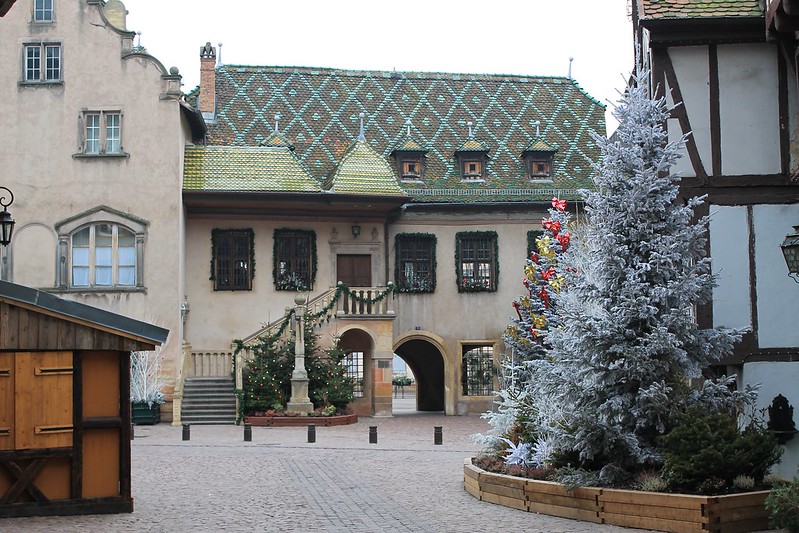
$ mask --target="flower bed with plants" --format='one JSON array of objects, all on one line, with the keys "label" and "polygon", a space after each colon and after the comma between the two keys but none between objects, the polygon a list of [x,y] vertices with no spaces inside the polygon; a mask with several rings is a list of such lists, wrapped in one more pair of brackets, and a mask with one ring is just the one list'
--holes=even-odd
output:
[{"label": "flower bed with plants", "polygon": [[358,422],[358,414],[340,414],[324,415],[313,413],[302,416],[293,416],[289,414],[268,414],[264,413],[263,415],[245,416],[243,422],[254,426],[277,427],[297,427],[312,424],[323,427],[327,427],[354,424]]},{"label": "flower bed with plants", "polygon": [[495,473],[484,470],[475,465],[472,459],[466,459],[464,466],[464,489],[479,500],[522,510],[596,523],[682,533],[711,531],[716,533],[767,530],[769,523],[769,513],[764,504],[769,494],[768,490],[725,495],[692,495],[591,487],[576,487],[570,491],[563,484]]}]

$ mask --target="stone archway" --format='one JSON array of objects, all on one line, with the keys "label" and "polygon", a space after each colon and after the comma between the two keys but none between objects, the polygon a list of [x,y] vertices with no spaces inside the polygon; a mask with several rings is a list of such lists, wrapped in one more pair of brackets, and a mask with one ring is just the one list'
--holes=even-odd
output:
[{"label": "stone archway", "polygon": [[418,411],[445,411],[445,371],[444,356],[434,344],[427,340],[417,338],[404,341],[396,347],[395,353],[402,358],[411,369],[416,379],[416,399]]},{"label": "stone archway", "polygon": [[356,380],[356,397],[350,406],[354,413],[363,416],[371,416],[374,392],[374,377],[373,362],[374,343],[371,336],[365,331],[354,328],[342,333],[338,345],[349,355],[345,362],[353,373],[352,377]]}]

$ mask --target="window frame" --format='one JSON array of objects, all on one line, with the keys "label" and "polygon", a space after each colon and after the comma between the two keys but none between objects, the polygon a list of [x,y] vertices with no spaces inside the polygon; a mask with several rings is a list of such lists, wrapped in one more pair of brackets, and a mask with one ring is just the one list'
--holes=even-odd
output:
[{"label": "window frame", "polygon": [[[456,281],[459,293],[470,292],[494,292],[498,291],[499,273],[499,257],[498,236],[495,231],[478,231],[474,232],[456,232],[456,252],[455,257]],[[470,243],[476,243],[476,246],[464,246]],[[471,250],[475,250],[473,254]]]},{"label": "window frame", "polygon": [[353,398],[361,398],[365,397],[365,374],[364,370],[365,352],[357,350],[353,350],[346,353],[341,363],[345,368],[345,377],[350,378],[353,384]]},{"label": "window frame", "polygon": [[[435,234],[423,233],[400,233],[395,236],[395,277],[398,292],[405,293],[435,293],[436,281],[436,250],[437,240]],[[410,263],[411,272],[426,272],[426,276],[419,280],[408,280],[408,267]],[[420,269],[419,266],[427,267]]]},{"label": "window frame", "polygon": [[[495,357],[496,351],[495,343],[488,341],[483,342],[472,341],[461,343],[461,358],[460,362],[461,378],[461,393],[463,397],[479,397],[483,398],[493,396],[495,391],[496,365]],[[474,362],[477,368],[472,367]]]},{"label": "window frame", "polygon": [[[76,289],[100,289],[131,288],[136,287],[136,260],[135,233],[125,226],[110,222],[93,222],[85,225],[70,234],[70,252],[69,287]],[[129,234],[132,240],[132,245],[124,246],[132,250],[133,262],[122,265],[120,235],[121,230]],[[97,242],[101,239],[98,233],[103,226],[108,226],[111,231],[109,236],[111,240],[110,246],[102,246]],[[133,278],[132,283],[121,283],[120,278],[120,268],[129,268],[133,267]],[[87,248],[86,263],[76,266],[76,248]],[[86,284],[78,284],[75,275],[77,267],[86,270]],[[75,244],[75,240],[78,235],[88,231],[87,244],[79,246]],[[106,263],[102,263],[100,250],[104,248],[110,248],[111,252]],[[109,283],[100,282],[100,272],[106,269],[110,272]]]},{"label": "window frame", "polygon": [[[78,119],[78,126],[79,136],[76,157],[96,158],[101,157],[129,157],[123,147],[123,134],[124,112],[118,108],[99,108],[97,109],[82,109]],[[109,151],[109,146],[113,147]]]},{"label": "window frame", "polygon": [[[528,178],[532,180],[541,179],[551,180],[553,175],[553,155],[542,156],[541,154],[528,154],[526,157],[526,166]],[[537,165],[545,165],[545,171],[538,171],[536,168]]]},{"label": "window frame", "polygon": [[[45,23],[54,22],[55,18],[55,4],[54,0],[34,0],[33,7],[32,19],[34,23]],[[38,7],[41,1],[42,7]],[[49,7],[46,7],[45,4],[49,4]],[[38,17],[41,12],[41,18]]]},{"label": "window frame", "polygon": [[[255,265],[254,254],[254,231],[250,228],[240,228],[222,229],[216,228],[212,230],[211,274],[210,278],[213,282],[213,290],[234,292],[243,291],[251,291]],[[246,274],[242,283],[237,283],[237,269],[243,265]],[[231,274],[225,278],[220,272],[222,262],[228,262],[228,269]],[[224,255],[220,254],[220,249],[226,244],[232,247],[232,253]],[[237,241],[244,244],[244,250],[239,254],[236,249]],[[226,284],[224,279],[229,280]],[[236,263],[240,263],[237,267]]]},{"label": "window frame", "polygon": [[[62,44],[58,42],[41,41],[43,42],[25,42],[22,46],[22,83],[29,85],[56,84],[63,83],[63,55]],[[57,61],[57,66],[50,66],[50,62],[52,58],[48,56],[48,50],[58,50],[57,58],[53,58]],[[31,57],[30,51],[38,51],[37,57]],[[57,71],[57,77],[49,76],[50,71]],[[36,61],[36,66],[32,67],[29,61]]]},{"label": "window frame", "polygon": [[[300,290],[298,283],[304,282],[304,290],[313,290],[317,268],[316,233],[312,230],[281,228],[274,230],[273,241],[273,280],[276,291],[293,291]],[[296,253],[299,246],[300,240],[307,240],[306,244],[308,251],[307,257],[301,257]],[[283,257],[283,245],[285,241],[289,242],[289,252],[288,257]],[[301,275],[297,276],[297,263],[302,264],[304,260],[305,269],[299,268]],[[283,270],[283,263],[288,263],[290,267],[288,270]]]},{"label": "window frame", "polygon": [[[59,237],[58,250],[59,263],[56,272],[56,290],[75,292],[141,292],[145,290],[144,275],[145,244],[148,221],[106,206],[99,206],[56,223],[55,227]],[[99,285],[93,284],[77,286],[73,284],[73,253],[72,240],[74,235],[90,226],[95,226],[100,224],[109,224],[118,226],[133,234],[135,251],[134,260],[134,273],[135,279],[133,285]],[[117,263],[112,263],[115,269],[112,275],[112,279],[118,279],[118,249],[114,256]]]}]

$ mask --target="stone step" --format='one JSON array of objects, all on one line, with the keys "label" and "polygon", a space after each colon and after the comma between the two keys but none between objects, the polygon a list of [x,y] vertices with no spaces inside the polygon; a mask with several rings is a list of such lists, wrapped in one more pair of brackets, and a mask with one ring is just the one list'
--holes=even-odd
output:
[{"label": "stone step", "polygon": [[232,378],[191,378],[186,380],[184,384],[183,397],[181,416],[182,423],[191,424],[234,424],[236,416],[235,411],[236,400],[234,392],[234,382]]}]

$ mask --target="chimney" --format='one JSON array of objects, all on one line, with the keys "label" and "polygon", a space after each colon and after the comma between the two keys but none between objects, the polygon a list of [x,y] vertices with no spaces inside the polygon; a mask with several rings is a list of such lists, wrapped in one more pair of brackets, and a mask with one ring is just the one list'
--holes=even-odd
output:
[{"label": "chimney", "polygon": [[216,48],[212,46],[208,41],[200,50],[200,75],[199,110],[207,120],[214,117],[216,104],[215,99],[215,78],[216,56]]}]

